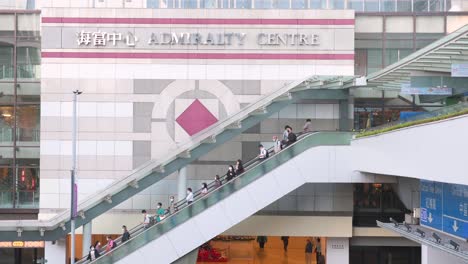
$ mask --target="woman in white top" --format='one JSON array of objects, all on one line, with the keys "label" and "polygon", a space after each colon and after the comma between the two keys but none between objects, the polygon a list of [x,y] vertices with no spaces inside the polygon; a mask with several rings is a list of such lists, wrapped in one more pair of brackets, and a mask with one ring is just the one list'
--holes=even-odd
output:
[{"label": "woman in white top", "polygon": [[206,195],[208,192],[208,185],[205,183],[202,184],[203,187],[201,191],[202,196]]},{"label": "woman in white top", "polygon": [[186,201],[188,205],[192,203],[194,200],[194,196],[191,188],[188,188],[187,191]]}]

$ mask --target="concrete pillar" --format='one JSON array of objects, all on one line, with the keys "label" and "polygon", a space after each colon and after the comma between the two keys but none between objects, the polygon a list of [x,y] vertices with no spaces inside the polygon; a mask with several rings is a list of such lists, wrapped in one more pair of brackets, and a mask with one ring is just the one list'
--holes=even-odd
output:
[{"label": "concrete pillar", "polygon": [[326,261],[326,263],[332,263],[349,264],[349,238],[341,238],[331,237],[327,239]]},{"label": "concrete pillar", "polygon": [[44,257],[47,261],[47,263],[55,263],[59,264],[62,263],[66,263],[66,243],[65,239],[61,239],[59,240],[54,242],[48,241],[45,242],[45,253]]},{"label": "concrete pillar", "polygon": [[351,126],[350,111],[353,111],[353,104],[352,100],[347,99],[349,100],[340,100],[339,103],[339,130],[342,131],[347,131],[351,130]]},{"label": "concrete pillar", "polygon": [[461,264],[465,263],[466,264],[466,262],[462,261],[462,259],[433,247],[425,245],[421,245],[421,264],[437,264],[444,263],[457,264]]},{"label": "concrete pillar", "polygon": [[180,169],[179,168],[178,175],[178,198],[179,201],[185,198],[186,197],[187,183],[187,169],[188,168],[184,167]]},{"label": "concrete pillar", "polygon": [[83,226],[82,241],[83,247],[83,252],[88,252],[92,242],[92,221],[88,223],[84,225]]}]

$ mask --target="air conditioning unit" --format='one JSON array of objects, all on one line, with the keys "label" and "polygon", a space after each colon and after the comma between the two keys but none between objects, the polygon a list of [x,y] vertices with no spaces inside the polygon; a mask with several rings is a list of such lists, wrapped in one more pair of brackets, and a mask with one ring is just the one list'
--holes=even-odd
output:
[{"label": "air conditioning unit", "polygon": [[414,208],[413,211],[413,218],[419,219],[420,217],[421,209],[419,208]]}]

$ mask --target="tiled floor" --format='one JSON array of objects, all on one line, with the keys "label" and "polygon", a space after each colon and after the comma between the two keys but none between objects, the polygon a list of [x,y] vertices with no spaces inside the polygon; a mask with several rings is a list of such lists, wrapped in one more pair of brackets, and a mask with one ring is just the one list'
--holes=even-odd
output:
[{"label": "tiled floor", "polygon": [[[305,246],[305,238],[291,238],[290,241],[287,254],[284,252],[282,243],[279,237],[269,237],[266,246],[264,250],[260,250],[257,243],[253,241],[247,242],[212,242],[212,246],[216,248],[227,249],[229,252],[229,261],[223,263],[236,264],[302,264],[306,263],[304,250]],[[316,264],[315,254],[313,254],[312,263]],[[198,262],[198,264],[209,264],[214,262]],[[325,241],[323,240],[322,249]]]}]

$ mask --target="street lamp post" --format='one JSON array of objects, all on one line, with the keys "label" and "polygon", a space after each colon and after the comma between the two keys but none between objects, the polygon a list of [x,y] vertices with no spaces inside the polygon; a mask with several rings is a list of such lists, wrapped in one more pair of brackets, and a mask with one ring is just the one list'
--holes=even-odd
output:
[{"label": "street lamp post", "polygon": [[70,253],[71,260],[71,264],[75,264],[75,219],[77,215],[77,204],[78,200],[77,195],[77,186],[75,176],[76,178],[76,166],[77,154],[76,156],[77,149],[76,144],[77,146],[77,96],[83,92],[76,90],[72,92],[74,93],[73,100],[73,116],[72,139],[72,160],[71,183],[71,213],[70,217],[71,221],[71,255]]}]

